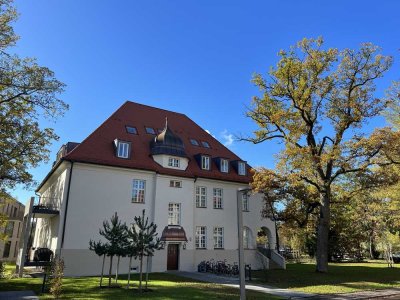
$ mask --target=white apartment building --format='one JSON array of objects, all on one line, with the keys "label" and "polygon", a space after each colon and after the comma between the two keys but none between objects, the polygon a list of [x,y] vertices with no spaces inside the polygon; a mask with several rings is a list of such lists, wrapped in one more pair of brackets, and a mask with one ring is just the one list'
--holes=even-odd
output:
[{"label": "white apartment building", "polygon": [[[128,224],[145,209],[147,216],[157,224],[159,237],[165,242],[165,248],[156,252],[149,266],[151,272],[171,270],[195,271],[202,260],[225,260],[229,263],[238,262],[238,217],[237,197],[241,197],[243,218],[243,236],[245,248],[245,263],[256,269],[271,262],[257,248],[257,234],[261,231],[267,234],[269,245],[274,246],[276,240],[274,223],[269,219],[262,218],[261,213],[263,206],[262,195],[239,193],[238,189],[247,189],[251,180],[250,168],[247,163],[229,150],[185,115],[127,101],[90,135],[80,143],[68,143],[60,149],[52,169],[37,189],[40,199],[40,207],[34,207],[37,220],[33,245],[35,249],[45,247],[62,256],[66,265],[65,275],[95,275],[101,273],[101,258],[87,248],[90,239],[100,240],[99,230],[104,220],[109,219],[116,211],[120,218]],[[120,272],[128,272],[128,259],[121,259]],[[284,267],[284,261],[272,250],[274,260]]]}]

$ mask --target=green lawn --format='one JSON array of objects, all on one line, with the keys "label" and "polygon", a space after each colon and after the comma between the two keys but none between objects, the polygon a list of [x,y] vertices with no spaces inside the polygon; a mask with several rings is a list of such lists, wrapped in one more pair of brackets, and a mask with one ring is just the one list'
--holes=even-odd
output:
[{"label": "green lawn", "polygon": [[327,294],[334,293],[346,293],[367,290],[400,287],[400,268],[397,264],[395,268],[388,268],[384,262],[369,262],[365,263],[333,263],[329,265],[329,271],[327,274],[315,273],[315,264],[287,264],[287,270],[269,270],[266,274],[260,271],[253,272],[253,276],[261,283],[282,288],[287,288],[302,292]]},{"label": "green lawn", "polygon": [[[134,298],[151,299],[191,299],[196,300],[207,299],[239,299],[239,289],[225,287],[220,285],[204,283],[166,273],[150,274],[149,288],[154,291],[148,292],[139,295],[137,290],[128,290],[125,288],[101,289],[98,287],[99,281],[98,277],[67,278],[63,279],[64,289],[63,299],[130,299]],[[0,279],[0,291],[23,290],[33,290],[38,294],[40,294],[42,279],[36,278],[15,278],[13,279]],[[251,291],[247,291],[248,299],[281,299],[278,297],[271,296]],[[120,276],[124,279],[118,282],[126,287],[127,280],[125,276]],[[40,299],[52,299],[49,294],[40,295]],[[134,275],[134,287],[137,288],[137,282],[138,276]]]}]

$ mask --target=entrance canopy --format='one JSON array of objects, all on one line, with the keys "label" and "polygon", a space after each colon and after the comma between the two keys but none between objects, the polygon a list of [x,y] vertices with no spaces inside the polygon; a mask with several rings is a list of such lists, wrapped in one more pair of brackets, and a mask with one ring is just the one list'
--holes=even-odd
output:
[{"label": "entrance canopy", "polygon": [[184,230],[181,226],[166,226],[162,232],[161,241],[166,241],[183,242],[187,242],[186,234]]}]

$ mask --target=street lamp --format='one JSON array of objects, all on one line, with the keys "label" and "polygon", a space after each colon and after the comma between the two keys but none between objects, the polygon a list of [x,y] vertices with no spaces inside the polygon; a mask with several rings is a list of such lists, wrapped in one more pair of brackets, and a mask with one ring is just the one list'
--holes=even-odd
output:
[{"label": "street lamp", "polygon": [[245,285],[245,270],[244,259],[243,236],[243,226],[242,203],[242,195],[246,193],[252,189],[248,188],[240,188],[237,192],[237,204],[238,226],[238,241],[239,263],[239,269],[240,291],[240,300],[246,300]]}]

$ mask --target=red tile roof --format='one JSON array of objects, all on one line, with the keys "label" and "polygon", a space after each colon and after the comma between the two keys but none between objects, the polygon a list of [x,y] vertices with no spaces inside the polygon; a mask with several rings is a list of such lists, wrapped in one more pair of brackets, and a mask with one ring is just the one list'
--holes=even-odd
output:
[{"label": "red tile roof", "polygon": [[[233,167],[229,167],[229,173],[221,173],[214,161],[210,171],[201,170],[194,156],[201,153],[209,155],[213,158],[222,157],[233,161],[241,159],[214,138],[198,125],[185,115],[178,113],[127,101],[90,135],[81,143],[70,152],[64,156],[65,160],[136,169],[155,171],[161,174],[193,178],[198,177],[246,183],[250,182],[251,178],[249,166],[246,176],[239,176]],[[145,127],[153,127],[156,131],[164,128],[166,116],[168,120],[168,127],[182,139],[189,159],[188,168],[184,171],[164,168],[155,162],[150,154],[150,143],[156,136],[146,133]],[[125,159],[116,157],[113,143],[115,139],[131,142],[131,158]],[[194,138],[198,141],[207,141],[210,145],[210,149],[200,146],[193,146],[189,140]],[[139,134],[135,135],[127,133],[126,126],[135,126]]]}]

